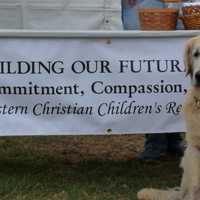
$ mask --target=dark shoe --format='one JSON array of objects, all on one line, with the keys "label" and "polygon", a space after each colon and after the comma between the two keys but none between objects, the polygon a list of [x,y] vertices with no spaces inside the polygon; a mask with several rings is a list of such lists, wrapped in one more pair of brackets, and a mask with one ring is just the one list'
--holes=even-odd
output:
[{"label": "dark shoe", "polygon": [[183,143],[183,139],[182,134],[178,133],[169,133],[168,135],[167,133],[168,145],[167,152],[172,156],[178,157],[182,157],[184,153],[184,148],[185,150]]},{"label": "dark shoe", "polygon": [[178,157],[182,157],[184,153],[184,147],[183,149],[180,145],[179,147],[173,148],[168,149],[167,152],[172,156]]}]

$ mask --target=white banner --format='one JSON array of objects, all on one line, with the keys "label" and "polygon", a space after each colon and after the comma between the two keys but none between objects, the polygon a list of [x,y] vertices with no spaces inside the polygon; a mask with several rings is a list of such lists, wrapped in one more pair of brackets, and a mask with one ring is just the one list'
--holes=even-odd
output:
[{"label": "white banner", "polygon": [[110,40],[93,38],[89,39],[65,38],[51,38],[47,39],[37,38],[0,38],[0,131],[1,135],[24,135],[81,134],[140,133],[183,132],[185,128],[181,112],[181,106],[186,94],[189,81],[185,76],[183,60],[183,52],[187,38],[181,37],[168,38],[164,37],[158,38],[146,38],[114,38]]}]

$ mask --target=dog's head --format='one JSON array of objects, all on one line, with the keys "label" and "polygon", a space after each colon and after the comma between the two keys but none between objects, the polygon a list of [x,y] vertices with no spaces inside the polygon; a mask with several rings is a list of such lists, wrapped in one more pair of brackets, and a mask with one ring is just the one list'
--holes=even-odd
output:
[{"label": "dog's head", "polygon": [[200,36],[196,37],[195,37],[189,40],[186,46],[184,60],[186,68],[186,71],[187,75],[190,75],[192,83],[193,86],[200,87]]}]

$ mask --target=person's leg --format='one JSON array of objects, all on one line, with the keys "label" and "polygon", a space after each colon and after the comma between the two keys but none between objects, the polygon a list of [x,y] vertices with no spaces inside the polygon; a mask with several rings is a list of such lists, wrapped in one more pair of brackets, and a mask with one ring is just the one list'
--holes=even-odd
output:
[{"label": "person's leg", "polygon": [[144,160],[159,160],[163,153],[165,153],[167,150],[167,139],[166,134],[146,134],[145,136],[145,140],[144,151],[139,155],[139,159]]},{"label": "person's leg", "polygon": [[135,30],[139,29],[139,24],[138,13],[137,6],[135,5],[130,5],[123,0],[122,1],[122,20],[124,28],[124,30]]}]

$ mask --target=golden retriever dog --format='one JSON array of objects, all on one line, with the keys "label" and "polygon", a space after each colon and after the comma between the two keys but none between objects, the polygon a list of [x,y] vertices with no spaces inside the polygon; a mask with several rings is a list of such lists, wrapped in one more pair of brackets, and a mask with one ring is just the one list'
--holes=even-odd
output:
[{"label": "golden retriever dog", "polygon": [[138,192],[138,199],[141,200],[200,200],[200,36],[192,38],[188,42],[185,51],[185,58],[184,58],[186,69],[187,75],[189,75],[191,79],[191,87],[187,94],[185,102],[183,106],[183,112],[185,117],[186,123],[187,132],[186,137],[187,147],[181,162],[181,166],[183,169],[183,174],[181,183],[180,188],[176,189],[163,190],[151,189],[152,188],[143,189]]}]

